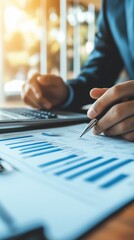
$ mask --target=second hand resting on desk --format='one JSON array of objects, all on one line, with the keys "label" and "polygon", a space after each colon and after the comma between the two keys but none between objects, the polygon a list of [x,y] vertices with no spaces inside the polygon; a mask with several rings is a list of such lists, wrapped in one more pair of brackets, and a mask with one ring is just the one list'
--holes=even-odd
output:
[{"label": "second hand resting on desk", "polygon": [[126,99],[121,101],[121,100],[116,101],[112,104],[111,104],[100,114],[95,118],[91,119],[89,123],[87,124],[86,128],[85,128],[80,136],[81,137],[84,135],[95,126],[100,119],[108,112],[108,109],[109,111],[111,107],[124,101],[129,101],[134,100],[134,97],[130,97]]}]

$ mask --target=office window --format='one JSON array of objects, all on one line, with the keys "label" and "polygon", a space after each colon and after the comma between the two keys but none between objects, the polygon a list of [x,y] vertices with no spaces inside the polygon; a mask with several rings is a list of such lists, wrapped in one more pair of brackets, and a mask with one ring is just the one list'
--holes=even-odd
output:
[{"label": "office window", "polygon": [[22,82],[23,83],[33,72],[50,73],[61,75],[65,80],[71,78],[76,77],[94,46],[95,24],[101,1],[89,0],[90,1],[82,0],[81,1],[75,0],[1,0],[0,11],[1,32],[0,46],[1,51],[0,60],[0,73],[1,87],[3,81],[3,87],[5,96],[11,96],[20,95]]},{"label": "office window", "polygon": [[6,94],[17,94],[20,90],[21,84],[27,77],[29,71],[40,71],[40,28],[41,24],[40,13],[40,1],[32,0],[3,0],[2,4],[3,12],[3,65],[4,69],[3,71],[4,87]]}]

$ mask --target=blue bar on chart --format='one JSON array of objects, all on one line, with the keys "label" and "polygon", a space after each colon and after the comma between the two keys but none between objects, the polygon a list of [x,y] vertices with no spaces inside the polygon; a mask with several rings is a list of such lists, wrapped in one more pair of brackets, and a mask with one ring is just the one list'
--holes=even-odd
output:
[{"label": "blue bar on chart", "polygon": [[99,172],[99,173],[93,175],[85,179],[85,181],[90,182],[94,182],[98,180],[108,174],[116,170],[121,167],[131,163],[134,161],[131,159],[127,159],[129,160],[126,160],[122,162],[108,168],[104,170]]},{"label": "blue bar on chart", "polygon": [[44,150],[47,146],[51,146],[50,145],[49,143],[39,143],[41,144],[36,144],[32,146],[25,147],[20,149],[20,152],[27,151],[38,148],[44,147]]},{"label": "blue bar on chart", "polygon": [[68,160],[71,159],[78,157],[78,155],[74,154],[70,154],[72,155],[69,155],[65,157],[60,158],[50,162],[46,163],[44,163],[38,166],[38,167],[42,168],[57,164]]},{"label": "blue bar on chart", "polygon": [[[17,148],[21,150],[20,148],[24,149],[22,148],[28,148],[29,150],[29,147],[34,146],[40,145],[41,144],[45,144],[45,142],[35,142],[37,143],[23,144],[12,147],[9,148],[12,149],[17,149]],[[46,141],[46,143],[47,143],[47,142]]]},{"label": "blue bar on chart", "polygon": [[39,152],[43,150],[53,149],[56,147],[54,146],[49,144],[49,145],[41,147],[38,147],[38,148],[25,151],[22,151],[21,154],[23,155],[36,152]]},{"label": "blue bar on chart", "polygon": [[108,188],[113,187],[111,186],[115,185],[125,179],[128,178],[128,175],[124,174],[121,174],[119,175],[107,182],[100,186],[100,187],[105,189]]},{"label": "blue bar on chart", "polygon": [[91,159],[83,163],[81,163],[79,164],[68,168],[55,173],[55,175],[60,176],[58,175],[62,175],[66,173],[79,168],[86,165],[94,162],[102,159],[102,157],[96,157],[98,158]]},{"label": "blue bar on chart", "polygon": [[43,136],[52,137],[60,137],[61,135],[62,134],[52,133],[42,133]]},{"label": "blue bar on chart", "polygon": [[[112,158],[106,161],[95,165],[91,167],[87,168],[84,170],[78,172],[67,177],[65,178],[69,180],[75,179],[75,178],[80,176],[91,171],[106,165],[118,160],[117,158]],[[93,160],[92,162],[94,162]]]},{"label": "blue bar on chart", "polygon": [[25,143],[33,142],[33,140],[25,140],[23,141],[19,142],[21,141],[17,142],[19,141],[16,142],[5,144],[7,146],[12,146],[20,144]]},{"label": "blue bar on chart", "polygon": [[63,149],[59,148],[54,148],[53,150],[41,152],[27,156],[26,158],[32,158],[43,155],[50,154],[56,152],[63,151]]},{"label": "blue bar on chart", "polygon": [[79,157],[78,155],[78,158],[71,161],[65,163],[65,165],[70,165],[80,161],[84,161],[88,159],[87,158],[82,156],[83,157]]},{"label": "blue bar on chart", "polygon": [[10,138],[0,139],[1,142],[8,141],[16,140],[20,139],[29,138],[33,137],[33,135],[26,135],[28,136],[15,137]]},{"label": "blue bar on chart", "polygon": [[62,169],[68,165],[71,165],[77,162],[82,162],[88,159],[85,158],[87,157],[81,157],[77,156],[77,158],[72,159],[74,160],[68,159],[69,161],[68,162],[64,162],[61,164],[57,166],[57,165],[53,167],[53,166],[50,168],[44,171],[45,172],[49,172],[47,171],[51,172],[49,171],[55,171],[57,169]]}]

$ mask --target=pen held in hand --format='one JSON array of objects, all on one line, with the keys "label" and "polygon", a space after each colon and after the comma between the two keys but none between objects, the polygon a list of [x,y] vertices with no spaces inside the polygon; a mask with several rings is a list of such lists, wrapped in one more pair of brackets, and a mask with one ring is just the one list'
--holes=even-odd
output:
[{"label": "pen held in hand", "polygon": [[90,120],[91,121],[87,124],[86,128],[85,128],[80,136],[81,137],[84,135],[95,126],[100,119],[104,116],[111,107],[119,103],[126,101],[134,100],[134,96],[129,98],[128,98],[121,101],[122,100],[119,100],[110,105],[100,114],[95,118]]}]

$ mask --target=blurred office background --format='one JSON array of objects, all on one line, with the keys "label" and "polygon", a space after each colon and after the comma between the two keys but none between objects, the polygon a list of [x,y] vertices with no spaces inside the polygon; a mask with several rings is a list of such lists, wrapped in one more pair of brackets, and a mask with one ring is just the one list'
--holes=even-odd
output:
[{"label": "blurred office background", "polygon": [[1,0],[0,3],[0,102],[7,99],[20,99],[21,87],[24,81],[31,75],[36,72],[57,74],[62,76],[64,80],[75,77],[79,73],[80,69],[90,54],[94,47],[94,39],[96,28],[96,21],[101,5],[101,0]]}]

